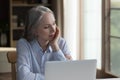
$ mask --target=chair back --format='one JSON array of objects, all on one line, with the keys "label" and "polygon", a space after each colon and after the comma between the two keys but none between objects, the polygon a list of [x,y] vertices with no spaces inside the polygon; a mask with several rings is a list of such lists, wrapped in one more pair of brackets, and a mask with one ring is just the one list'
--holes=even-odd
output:
[{"label": "chair back", "polygon": [[11,63],[11,70],[12,76],[12,80],[16,80],[16,60],[17,56],[16,58],[17,54],[16,56],[16,51],[11,51],[7,53],[7,58],[9,63]]}]

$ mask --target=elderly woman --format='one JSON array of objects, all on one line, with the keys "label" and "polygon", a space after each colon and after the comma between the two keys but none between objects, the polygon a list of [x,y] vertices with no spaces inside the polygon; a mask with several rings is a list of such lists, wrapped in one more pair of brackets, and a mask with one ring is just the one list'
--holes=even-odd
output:
[{"label": "elderly woman", "polygon": [[72,59],[70,52],[67,46],[66,41],[62,38],[60,36],[60,31],[58,27],[56,26],[55,19],[53,12],[48,8],[43,6],[37,6],[30,9],[27,16],[25,28],[24,37],[20,39],[17,43],[17,80],[44,80],[44,76],[45,62],[48,61],[61,61],[68,60]]}]

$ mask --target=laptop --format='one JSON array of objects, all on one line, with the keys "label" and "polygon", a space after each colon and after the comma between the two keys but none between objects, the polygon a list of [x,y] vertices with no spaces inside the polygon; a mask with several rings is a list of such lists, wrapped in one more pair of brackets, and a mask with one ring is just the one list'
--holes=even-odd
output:
[{"label": "laptop", "polygon": [[45,67],[45,80],[96,80],[96,65],[97,61],[94,59],[90,60],[92,59],[88,60],[82,60],[66,61],[50,61],[46,62]]}]

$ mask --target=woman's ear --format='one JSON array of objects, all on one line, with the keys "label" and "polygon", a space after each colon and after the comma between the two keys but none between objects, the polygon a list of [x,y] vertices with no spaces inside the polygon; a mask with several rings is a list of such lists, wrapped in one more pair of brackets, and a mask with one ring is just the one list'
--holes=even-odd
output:
[{"label": "woman's ear", "polygon": [[32,32],[35,38],[36,37],[38,36],[38,33],[36,29],[34,29],[36,28],[32,29]]}]

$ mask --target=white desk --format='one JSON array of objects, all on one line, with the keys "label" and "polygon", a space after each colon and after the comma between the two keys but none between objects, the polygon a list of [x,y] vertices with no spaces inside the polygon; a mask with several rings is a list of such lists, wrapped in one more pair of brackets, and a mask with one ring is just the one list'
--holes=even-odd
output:
[{"label": "white desk", "polygon": [[120,80],[120,78],[107,78],[105,79],[96,79],[99,80]]}]

